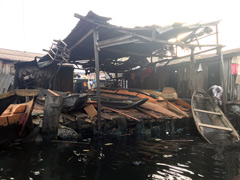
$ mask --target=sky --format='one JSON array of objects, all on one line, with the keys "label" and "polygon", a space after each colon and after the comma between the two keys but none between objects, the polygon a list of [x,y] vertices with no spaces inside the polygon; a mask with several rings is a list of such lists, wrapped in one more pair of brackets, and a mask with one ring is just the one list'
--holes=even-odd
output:
[{"label": "sky", "polygon": [[85,16],[90,9],[97,14],[102,16],[111,17],[110,23],[118,26],[129,27],[152,25],[156,25],[163,26],[170,25],[176,22],[190,24],[211,22],[212,21],[221,20],[219,27],[219,42],[227,47],[224,49],[240,48],[240,26],[239,19],[240,15],[239,10],[240,4],[240,0],[202,0],[198,1],[194,0],[0,0],[0,48],[40,53],[45,53],[41,49],[49,49],[54,39],[64,39],[71,31],[80,19],[74,18],[74,12]]}]

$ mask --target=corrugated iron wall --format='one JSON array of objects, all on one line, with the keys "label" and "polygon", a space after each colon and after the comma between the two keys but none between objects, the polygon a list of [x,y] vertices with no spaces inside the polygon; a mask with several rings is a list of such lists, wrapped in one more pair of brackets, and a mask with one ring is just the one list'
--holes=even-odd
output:
[{"label": "corrugated iron wall", "polygon": [[9,74],[4,73],[0,71],[0,94],[2,94],[8,91],[10,88],[11,87],[13,86],[13,82],[14,76]]},{"label": "corrugated iron wall", "polygon": [[14,64],[12,61],[0,60],[0,71],[1,71],[6,74],[14,75],[15,71]]}]

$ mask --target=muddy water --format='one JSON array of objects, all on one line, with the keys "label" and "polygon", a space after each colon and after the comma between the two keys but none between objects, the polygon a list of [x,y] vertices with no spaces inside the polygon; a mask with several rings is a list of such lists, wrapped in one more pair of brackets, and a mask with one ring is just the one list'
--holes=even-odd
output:
[{"label": "muddy water", "polygon": [[36,180],[40,179],[47,180],[75,180],[84,179],[115,180],[139,180],[152,179],[156,180],[161,179],[201,179],[214,180],[225,179],[229,180],[234,179],[240,179],[240,144],[225,147],[210,145],[197,136],[183,136],[172,139],[168,138],[161,139],[159,138],[147,138],[140,136],[133,136],[128,136],[109,138],[103,138],[94,140],[88,139],[78,144],[65,143],[19,144],[13,144],[10,146],[1,146],[0,157],[0,179],[12,179],[27,180],[31,179]]}]

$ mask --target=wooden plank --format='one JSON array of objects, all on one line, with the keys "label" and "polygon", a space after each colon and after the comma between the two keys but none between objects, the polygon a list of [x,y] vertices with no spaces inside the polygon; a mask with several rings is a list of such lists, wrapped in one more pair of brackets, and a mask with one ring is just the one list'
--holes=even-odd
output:
[{"label": "wooden plank", "polygon": [[113,120],[113,117],[105,113],[101,113],[101,117],[104,119],[113,121],[111,120]]},{"label": "wooden plank", "polygon": [[33,99],[27,103],[26,104],[27,106],[27,110],[26,119],[23,124],[21,130],[19,134],[21,136],[22,135],[24,131],[28,121],[29,121],[30,118],[31,120],[31,114],[33,109],[34,103],[34,99]]},{"label": "wooden plank", "polygon": [[149,111],[146,111],[141,108],[137,107],[136,109],[144,113],[157,119],[161,119],[163,117],[159,116],[158,116],[154,114]]},{"label": "wooden plank", "polygon": [[222,115],[221,113],[209,111],[198,109],[192,109],[197,112],[201,112],[209,114]]},{"label": "wooden plank", "polygon": [[149,102],[146,102],[139,107],[143,107],[143,108],[158,112],[171,117],[176,118],[180,118],[178,119],[182,118],[182,117],[172,112],[165,108],[160,106],[160,105]]},{"label": "wooden plank", "polygon": [[70,115],[61,113],[62,117],[67,119],[71,121],[76,121],[76,118],[74,118],[71,116]]},{"label": "wooden plank", "polygon": [[195,95],[192,96],[199,98],[210,99],[209,97],[206,97]]},{"label": "wooden plank", "polygon": [[49,92],[55,96],[60,96],[60,95],[56,93],[49,89],[48,88],[48,92]]},{"label": "wooden plank", "polygon": [[218,126],[206,124],[199,123],[198,125],[204,127],[212,128],[221,130],[230,131],[231,133],[232,129],[231,128]]},{"label": "wooden plank", "polygon": [[168,109],[172,110],[178,113],[179,114],[180,114],[185,117],[189,117],[189,115],[183,111],[173,104],[166,100],[166,101],[168,105]]},{"label": "wooden plank", "polygon": [[179,98],[178,97],[177,102],[178,104],[190,109],[191,109],[191,105]]},{"label": "wooden plank", "polygon": [[134,117],[123,112],[119,110],[114,109],[106,107],[102,107],[105,109],[110,110],[114,112],[116,112],[127,117],[128,117],[137,121],[141,121],[140,120]]},{"label": "wooden plank", "polygon": [[86,106],[84,109],[88,115],[92,118],[96,116],[97,114],[97,112],[93,105],[88,105],[90,106]]}]

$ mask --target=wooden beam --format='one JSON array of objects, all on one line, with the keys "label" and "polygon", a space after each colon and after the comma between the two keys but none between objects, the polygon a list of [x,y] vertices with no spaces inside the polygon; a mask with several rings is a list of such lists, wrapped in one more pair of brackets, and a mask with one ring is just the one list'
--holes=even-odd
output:
[{"label": "wooden beam", "polygon": [[227,88],[226,83],[225,72],[224,61],[223,57],[222,48],[221,48],[218,50],[220,58],[221,62],[220,60],[221,64],[220,62],[221,70],[222,84],[223,90],[224,90],[222,95],[223,97],[223,111],[226,115],[227,114],[227,110],[226,106],[227,100]]},{"label": "wooden beam", "polygon": [[231,128],[218,126],[206,124],[199,123],[198,125],[202,127],[214,128],[215,129],[223,130],[232,132],[233,130]]},{"label": "wooden beam", "polygon": [[48,93],[49,91],[52,95],[56,96],[60,96],[60,95],[56,93],[49,89],[48,88]]},{"label": "wooden beam", "polygon": [[192,109],[197,112],[201,112],[209,114],[219,115],[223,115],[221,113],[209,111],[198,109]]},{"label": "wooden beam", "polygon": [[98,134],[100,133],[100,129],[101,113],[101,105],[100,88],[99,71],[99,55],[98,48],[99,50],[98,45],[98,33],[97,29],[94,29],[93,34],[94,53],[95,61],[95,69],[96,77],[97,93],[97,113],[98,111],[97,115],[98,129]]},{"label": "wooden beam", "polygon": [[[151,55],[152,54],[147,54],[135,52],[129,51],[124,51],[124,54],[128,54],[127,55],[127,56],[134,55],[132,56],[146,57],[150,57]],[[123,54],[123,51],[115,49],[106,49],[105,51],[113,52],[118,53],[119,53]]]},{"label": "wooden beam", "polygon": [[195,95],[193,96],[197,98],[210,99],[209,97],[205,97],[197,95]]},{"label": "wooden beam", "polygon": [[81,43],[88,37],[93,33],[93,29],[92,29],[86,33],[83,37],[72,46],[68,49],[71,50],[73,49]]},{"label": "wooden beam", "polygon": [[124,35],[119,37],[108,39],[100,41],[98,43],[100,47],[107,44],[114,43],[112,42],[117,42],[132,38],[133,37],[135,36],[131,34],[130,35],[128,34],[129,35]]},{"label": "wooden beam", "polygon": [[[114,38],[107,40],[106,40],[99,42],[99,46],[100,48],[104,48],[114,46],[125,44],[132,43],[141,43],[142,41],[136,38],[135,39],[131,37],[132,38],[120,39],[122,38],[117,39],[119,38]],[[128,34],[127,36],[129,36]]]}]

